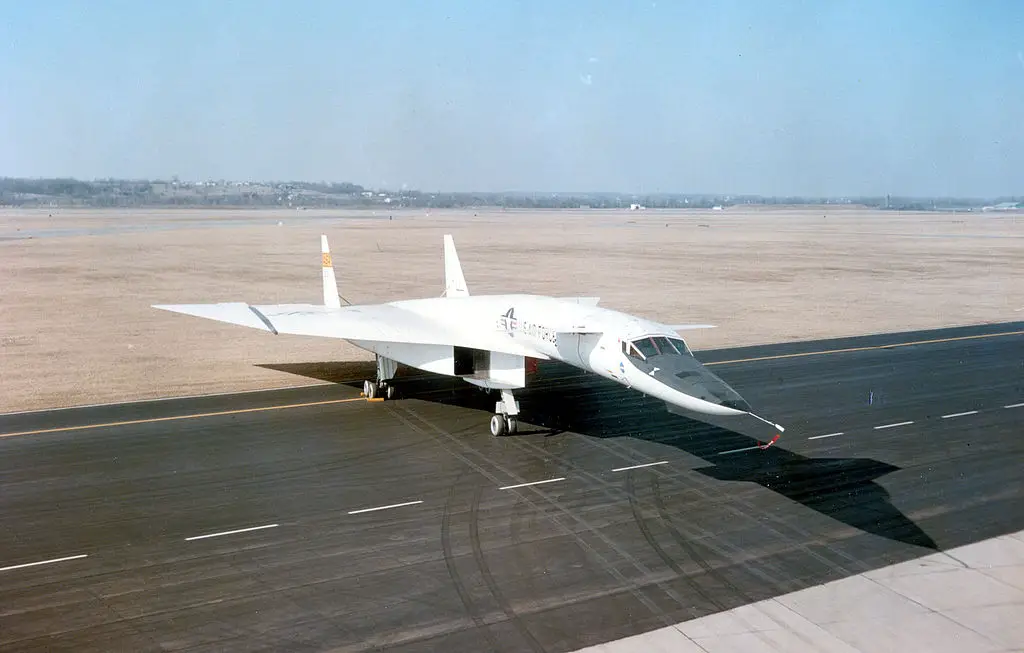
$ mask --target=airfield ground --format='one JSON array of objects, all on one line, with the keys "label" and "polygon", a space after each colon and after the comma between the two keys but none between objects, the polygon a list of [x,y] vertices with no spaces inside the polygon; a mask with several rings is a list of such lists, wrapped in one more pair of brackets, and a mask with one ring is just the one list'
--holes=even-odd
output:
[{"label": "airfield ground", "polygon": [[603,305],[671,322],[711,322],[719,328],[688,334],[695,350],[1016,320],[1024,306],[1024,214],[900,213],[830,206],[812,208],[733,208],[723,211],[463,211],[73,210],[62,209],[0,210],[0,412],[315,383],[310,379],[259,366],[318,361],[368,360],[368,354],[341,342],[269,334],[154,310],[150,304],[243,300],[254,303],[321,302],[318,234],[329,234],[342,295],[353,304],[438,295],[443,291],[441,234],[453,233],[471,291],[601,296]]},{"label": "airfield ground", "polygon": [[[571,651],[598,644],[592,651],[1019,651],[1024,638],[1024,488],[1021,484],[1024,338],[1024,225],[1019,214],[900,214],[831,207],[711,212],[569,212],[59,211],[0,211],[0,412],[336,381],[315,387],[0,415],[0,651],[212,650]],[[485,427],[494,403],[464,383],[429,375],[402,378],[403,401],[366,403],[356,382],[374,369],[367,355],[342,343],[272,335],[150,309],[150,304],[241,300],[261,303],[321,301],[318,234],[330,235],[344,296],[356,303],[441,294],[441,234],[455,234],[471,291],[601,295],[603,304],[672,322],[713,322],[720,328],[688,334],[700,358],[788,431],[778,445],[762,452],[753,437],[673,416],[658,401],[555,363],[542,365],[521,394],[526,427],[517,437],[493,438]]]}]

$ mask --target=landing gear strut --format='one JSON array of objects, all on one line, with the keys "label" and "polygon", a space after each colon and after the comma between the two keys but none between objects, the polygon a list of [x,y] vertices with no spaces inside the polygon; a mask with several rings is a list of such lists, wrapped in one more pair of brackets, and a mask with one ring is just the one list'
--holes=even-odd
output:
[{"label": "landing gear strut", "polygon": [[391,382],[397,371],[397,362],[391,359],[379,355],[376,357],[377,369],[377,381],[372,381],[368,380],[364,381],[363,392],[364,396],[368,399],[386,399],[391,400],[397,397],[397,393],[396,388]]},{"label": "landing gear strut", "polygon": [[519,412],[519,407],[518,403],[514,398],[510,390],[501,390],[502,400],[496,403],[495,415],[491,417],[490,425],[490,429],[493,436],[498,437],[508,434],[515,434],[518,429],[518,423],[517,416]]}]

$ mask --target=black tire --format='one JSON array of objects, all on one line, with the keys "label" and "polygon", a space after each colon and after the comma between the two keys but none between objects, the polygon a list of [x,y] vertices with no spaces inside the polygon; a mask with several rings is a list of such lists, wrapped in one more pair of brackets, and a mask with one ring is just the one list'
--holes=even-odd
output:
[{"label": "black tire", "polygon": [[502,415],[496,414],[491,418],[490,425],[490,429],[493,436],[500,437],[506,434],[507,430],[507,424],[505,419]]}]

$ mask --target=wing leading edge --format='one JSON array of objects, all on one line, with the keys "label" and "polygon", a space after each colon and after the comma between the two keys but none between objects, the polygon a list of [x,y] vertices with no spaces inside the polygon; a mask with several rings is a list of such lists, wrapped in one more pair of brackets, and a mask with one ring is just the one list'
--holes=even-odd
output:
[{"label": "wing leading edge", "polygon": [[546,359],[550,357],[497,334],[469,332],[455,332],[421,315],[405,309],[387,304],[337,307],[309,304],[255,305],[240,302],[209,304],[153,305],[154,308],[280,334],[336,338],[340,339],[432,345],[457,346]]}]

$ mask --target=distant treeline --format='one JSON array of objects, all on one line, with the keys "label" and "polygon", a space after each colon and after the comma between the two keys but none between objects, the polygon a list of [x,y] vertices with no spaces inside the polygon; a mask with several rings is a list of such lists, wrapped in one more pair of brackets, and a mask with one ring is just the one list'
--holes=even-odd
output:
[{"label": "distant treeline", "polygon": [[824,197],[693,194],[533,193],[440,192],[371,190],[357,184],[330,182],[237,182],[229,181],[181,182],[177,180],[129,180],[109,179],[84,181],[68,178],[38,179],[0,178],[0,205],[17,206],[143,207],[148,206],[331,208],[335,207],[426,208],[462,208],[553,209],[582,208],[607,209],[650,208],[695,209],[744,205],[856,205],[895,210],[964,210],[1024,201],[1022,197],[976,198],[855,197]]},{"label": "distant treeline", "polygon": [[123,180],[99,181],[84,181],[68,178],[38,179],[0,178],[0,204],[9,205],[53,205],[110,206],[139,204],[151,195],[151,184],[147,181],[127,181]]}]

